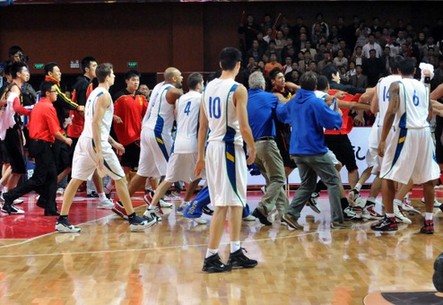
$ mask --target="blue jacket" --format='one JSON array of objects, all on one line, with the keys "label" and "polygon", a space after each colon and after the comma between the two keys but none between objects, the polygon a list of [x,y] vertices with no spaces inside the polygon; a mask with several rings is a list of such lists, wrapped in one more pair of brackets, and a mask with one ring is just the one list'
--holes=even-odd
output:
[{"label": "blue jacket", "polygon": [[247,104],[248,118],[254,139],[256,140],[261,137],[270,136],[275,136],[276,132],[274,120],[275,116],[275,111],[277,107],[278,103],[278,98],[273,94],[260,89],[250,89],[248,92],[248,102]]},{"label": "blue jacket", "polygon": [[316,97],[314,91],[299,89],[294,97],[289,102],[284,105],[278,105],[277,110],[277,118],[281,121],[292,126],[289,154],[294,155],[312,155],[323,154],[327,152],[327,148],[324,139],[324,129],[340,129],[342,122],[340,114],[330,109],[325,102],[325,101]]}]

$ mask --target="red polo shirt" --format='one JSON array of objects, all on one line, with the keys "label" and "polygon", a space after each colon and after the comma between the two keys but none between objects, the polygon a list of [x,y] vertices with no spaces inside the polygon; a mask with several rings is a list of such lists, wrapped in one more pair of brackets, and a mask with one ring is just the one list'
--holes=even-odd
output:
[{"label": "red polo shirt", "polygon": [[60,126],[57,117],[56,111],[52,103],[49,99],[45,97],[41,97],[40,101],[36,104],[31,112],[30,117],[30,121],[28,126],[30,138],[36,140],[40,140],[53,143],[55,140],[55,134],[60,130]]},{"label": "red polo shirt", "polygon": [[118,124],[113,122],[113,127],[118,140],[122,145],[126,146],[140,139],[142,121],[148,107],[148,103],[145,97],[137,92],[135,95],[130,94],[127,90],[123,90],[116,95],[117,98],[114,104],[114,115],[118,116],[122,119],[123,123]]}]

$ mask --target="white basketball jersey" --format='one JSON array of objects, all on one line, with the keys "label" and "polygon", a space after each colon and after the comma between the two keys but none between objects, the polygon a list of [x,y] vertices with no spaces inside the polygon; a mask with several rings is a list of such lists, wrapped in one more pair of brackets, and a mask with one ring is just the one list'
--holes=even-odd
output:
[{"label": "white basketball jersey", "polygon": [[103,95],[108,95],[111,102],[107,108],[104,114],[101,124],[101,130],[100,130],[102,142],[107,142],[109,137],[112,121],[113,120],[114,106],[111,97],[109,93],[106,89],[101,87],[98,87],[93,90],[89,96],[85,105],[84,118],[84,128],[82,132],[81,136],[86,137],[93,138],[92,129],[92,124],[95,111],[96,103],[98,98]]},{"label": "white basketball jersey", "polygon": [[375,123],[379,127],[383,126],[384,119],[388,108],[389,102],[389,90],[390,86],[393,82],[401,80],[401,76],[399,75],[391,74],[393,75],[390,75],[380,79],[377,86],[377,95],[378,99],[379,111],[377,115]]},{"label": "white basketball jersey", "polygon": [[157,97],[159,91],[162,86],[163,86],[164,82],[160,82],[155,86],[151,92],[151,94],[150,96],[147,110],[143,118],[142,123],[142,128],[146,127],[147,125],[147,123],[151,113],[153,103],[150,103],[150,101],[156,99],[153,97]]},{"label": "white basketball jersey", "polygon": [[146,121],[145,126],[155,131],[164,135],[171,135],[171,132],[174,120],[174,104],[169,104],[166,99],[166,92],[174,86],[170,84],[161,83],[163,84],[162,85],[154,89],[158,89],[154,91],[149,104],[150,108],[149,111],[149,115]]},{"label": "white basketball jersey", "polygon": [[213,81],[209,82],[203,94],[204,111],[207,118],[210,132],[208,138],[208,142],[213,141],[227,142],[242,146],[243,142],[239,127],[239,123],[236,112],[236,108],[233,101],[233,95],[239,84],[232,79],[214,79]]},{"label": "white basketball jersey", "polygon": [[400,105],[394,121],[394,126],[398,126],[401,128],[413,129],[411,128],[422,128],[429,127],[429,122],[427,121],[429,110],[429,96],[425,85],[416,79],[408,78],[404,78],[399,81],[399,91]]},{"label": "white basketball jersey", "polygon": [[176,104],[176,116],[177,128],[175,141],[173,147],[173,153],[193,153],[198,151],[198,144],[197,137],[199,117],[199,110],[201,102],[201,98],[202,94],[196,91],[190,91],[179,98]]}]

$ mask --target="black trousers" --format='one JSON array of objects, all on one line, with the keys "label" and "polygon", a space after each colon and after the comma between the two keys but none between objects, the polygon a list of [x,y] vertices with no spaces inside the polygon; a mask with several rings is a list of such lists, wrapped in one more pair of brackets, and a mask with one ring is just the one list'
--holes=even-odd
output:
[{"label": "black trousers", "polygon": [[31,156],[35,158],[35,168],[32,177],[17,187],[9,191],[3,195],[6,202],[10,202],[32,191],[36,191],[40,196],[37,205],[48,211],[56,211],[57,209],[56,203],[57,175],[57,171],[53,149],[53,144],[51,143],[38,140],[30,140],[30,144],[29,148]]}]

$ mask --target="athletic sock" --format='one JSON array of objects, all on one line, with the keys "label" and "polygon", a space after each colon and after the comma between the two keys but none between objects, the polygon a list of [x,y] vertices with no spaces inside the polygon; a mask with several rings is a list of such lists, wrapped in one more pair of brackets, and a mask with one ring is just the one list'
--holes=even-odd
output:
[{"label": "athletic sock", "polygon": [[218,253],[218,249],[209,249],[208,247],[205,258],[207,258]]},{"label": "athletic sock", "polygon": [[433,220],[433,213],[430,213],[426,212],[425,215],[425,220]]},{"label": "athletic sock", "polygon": [[360,191],[362,187],[363,186],[359,183],[357,183],[354,188],[356,190],[359,192],[360,192]]},{"label": "athletic sock", "polygon": [[237,251],[241,248],[240,243],[240,241],[231,241],[230,244],[230,249],[231,253],[233,253]]},{"label": "athletic sock", "polygon": [[106,194],[103,192],[98,194],[99,198],[100,201],[105,200],[107,199]]}]

